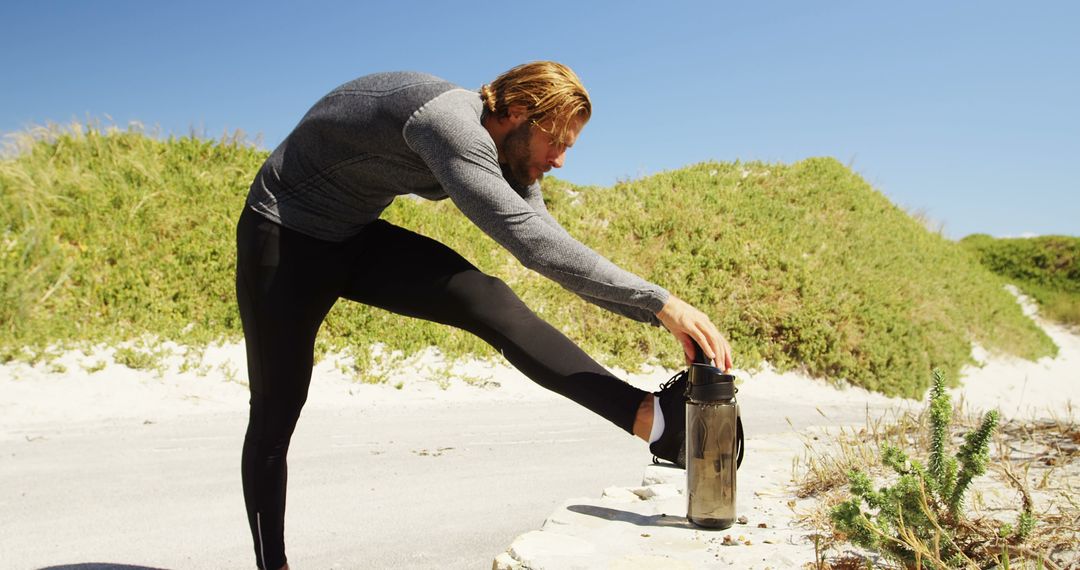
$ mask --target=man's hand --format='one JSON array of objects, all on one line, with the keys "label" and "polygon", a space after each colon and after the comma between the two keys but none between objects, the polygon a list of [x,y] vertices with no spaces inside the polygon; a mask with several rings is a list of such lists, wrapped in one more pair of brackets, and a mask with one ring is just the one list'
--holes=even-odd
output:
[{"label": "man's hand", "polygon": [[679,341],[683,347],[687,365],[693,363],[694,349],[691,339],[701,347],[707,358],[713,361],[716,367],[726,371],[732,367],[732,352],[729,344],[711,321],[705,314],[671,294],[661,311],[656,314],[661,322]]}]

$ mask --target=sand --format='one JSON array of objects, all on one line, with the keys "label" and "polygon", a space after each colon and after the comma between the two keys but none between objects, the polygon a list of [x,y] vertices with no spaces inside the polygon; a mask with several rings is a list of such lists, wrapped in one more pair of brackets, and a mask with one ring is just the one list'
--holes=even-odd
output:
[{"label": "sand", "polygon": [[[660,512],[678,517],[686,513],[677,483],[650,481],[648,471],[642,486],[598,489],[594,499],[571,499],[548,518],[542,529],[518,538],[499,559],[502,568],[539,567],[573,567],[575,557],[630,568],[674,567],[675,560],[696,568],[705,563],[694,557],[706,552],[708,561],[744,567],[780,567],[809,561],[814,549],[805,542],[806,530],[797,527],[786,504],[790,499],[791,460],[803,449],[800,440],[807,426],[802,421],[787,433],[772,433],[748,440],[759,459],[742,477],[749,478],[739,497],[751,524],[731,532],[757,546],[741,549],[683,525],[649,530]],[[111,421],[128,417],[156,421],[193,414],[246,410],[247,392],[243,345],[209,346],[199,369],[184,370],[181,347],[170,346],[174,354],[161,370],[135,370],[113,363],[109,347],[69,352],[52,362],[33,365],[15,362],[0,366],[0,439],[20,437],[28,428]],[[560,398],[532,383],[502,361],[448,362],[434,349],[400,362],[384,384],[364,384],[350,370],[348,359],[330,355],[316,366],[308,408],[332,409],[387,405],[414,407],[450,402],[538,401]],[[997,407],[1006,418],[1060,417],[1073,414],[1072,406],[1080,403],[1080,333],[1043,321],[1021,296],[1027,312],[1061,348],[1058,356],[1033,362],[988,353],[977,346],[972,351],[979,365],[966,367],[954,395],[976,410]],[[755,421],[782,421],[790,410],[813,405],[827,417],[829,410],[922,406],[921,402],[892,399],[856,388],[841,389],[799,373],[778,373],[767,366],[755,372],[739,371],[743,393],[750,403],[758,402]],[[653,369],[624,377],[633,384],[651,391],[672,373],[668,370]],[[629,539],[639,546],[632,552],[624,550]]]}]

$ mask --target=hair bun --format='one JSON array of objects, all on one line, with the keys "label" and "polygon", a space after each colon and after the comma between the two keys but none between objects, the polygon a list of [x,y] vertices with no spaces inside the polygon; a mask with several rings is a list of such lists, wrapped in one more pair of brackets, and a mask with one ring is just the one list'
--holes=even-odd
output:
[{"label": "hair bun", "polygon": [[480,94],[485,105],[490,112],[494,113],[496,110],[496,98],[495,94],[489,85],[483,85],[480,90]]}]

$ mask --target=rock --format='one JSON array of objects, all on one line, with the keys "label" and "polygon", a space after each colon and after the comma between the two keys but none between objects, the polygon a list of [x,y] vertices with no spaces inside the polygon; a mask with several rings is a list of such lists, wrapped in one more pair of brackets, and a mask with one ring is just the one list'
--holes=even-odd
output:
[{"label": "rock", "polygon": [[646,467],[642,481],[642,486],[647,486],[659,484],[669,484],[674,485],[679,488],[685,488],[686,482],[686,471],[673,467],[657,465],[651,465]]},{"label": "rock", "polygon": [[492,570],[522,570],[522,566],[520,562],[513,559],[508,552],[503,552],[496,557],[493,562]]},{"label": "rock", "polygon": [[664,556],[645,554],[631,554],[612,561],[611,560],[610,565],[598,566],[600,568],[608,568],[613,570],[700,570],[701,567],[691,562],[679,560]]},{"label": "rock", "polygon": [[625,487],[609,487],[603,490],[602,498],[620,501],[637,501],[641,499],[638,494]]},{"label": "rock", "polygon": [[595,546],[587,541],[571,536],[553,532],[531,531],[516,538],[507,551],[511,559],[519,562],[523,568],[533,568],[538,570],[542,566],[533,562],[534,560],[575,559],[586,560],[595,554]]},{"label": "rock", "polygon": [[674,497],[682,494],[682,489],[670,484],[655,484],[642,487],[628,489],[639,497],[646,500],[653,499],[660,499]]}]

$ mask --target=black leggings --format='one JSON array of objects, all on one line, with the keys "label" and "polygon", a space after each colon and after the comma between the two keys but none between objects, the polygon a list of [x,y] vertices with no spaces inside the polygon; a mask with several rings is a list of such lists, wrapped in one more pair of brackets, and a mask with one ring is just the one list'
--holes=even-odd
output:
[{"label": "black leggings", "polygon": [[473,333],[501,352],[511,364],[542,386],[572,399],[630,433],[638,406],[647,393],[616,378],[553,327],[534,315],[502,280],[486,275],[444,244],[381,220],[368,224],[360,234],[343,242],[322,241],[287,229],[245,207],[237,228],[237,296],[246,344],[250,393],[250,414],[242,455],[242,475],[245,500],[259,568],[275,570],[285,563],[283,532],[287,474],[286,457],[290,439],[307,395],[312,370],[314,341],[321,323],[339,297],[382,308],[403,315],[447,324]]}]

